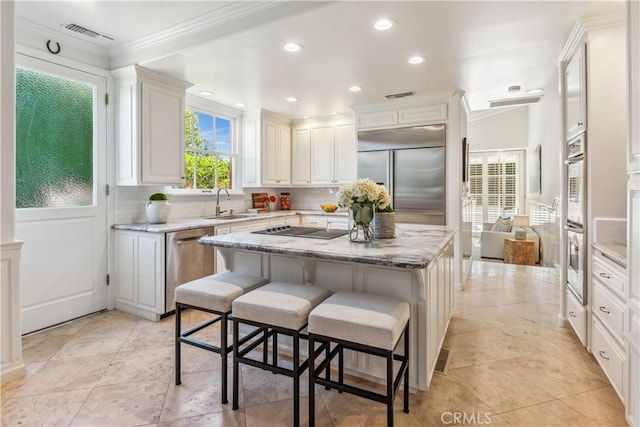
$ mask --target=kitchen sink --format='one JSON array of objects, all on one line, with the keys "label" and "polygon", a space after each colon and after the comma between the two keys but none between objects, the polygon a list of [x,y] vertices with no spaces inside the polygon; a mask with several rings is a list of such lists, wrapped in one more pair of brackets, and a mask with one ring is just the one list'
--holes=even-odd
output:
[{"label": "kitchen sink", "polygon": [[234,214],[232,215],[217,216],[207,217],[203,218],[206,219],[225,220],[237,219],[244,218],[248,218],[249,216],[250,215],[238,214]]}]

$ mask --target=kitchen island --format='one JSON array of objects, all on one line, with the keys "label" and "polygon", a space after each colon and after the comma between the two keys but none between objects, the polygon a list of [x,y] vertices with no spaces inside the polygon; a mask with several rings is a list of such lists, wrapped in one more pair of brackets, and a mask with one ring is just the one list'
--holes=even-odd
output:
[{"label": "kitchen island", "polygon": [[[367,244],[350,242],[346,235],[327,240],[299,237],[241,232],[200,238],[200,244],[216,246],[224,259],[226,267],[231,271],[267,277],[273,281],[283,281],[321,286],[335,292],[342,290],[391,296],[409,302],[411,307],[410,334],[411,339],[410,370],[410,386],[414,389],[427,390],[449,322],[453,300],[453,240],[454,232],[443,227],[413,224],[397,224],[395,238],[379,240]],[[385,366],[383,360],[369,355],[351,353],[345,356],[345,367],[360,376],[373,379],[385,377]]]}]

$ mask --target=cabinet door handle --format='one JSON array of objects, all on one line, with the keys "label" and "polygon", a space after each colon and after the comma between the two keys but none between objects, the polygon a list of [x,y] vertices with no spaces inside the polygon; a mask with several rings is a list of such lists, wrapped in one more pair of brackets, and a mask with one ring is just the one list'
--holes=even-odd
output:
[{"label": "cabinet door handle", "polygon": [[574,312],[573,311],[569,311],[569,313],[568,313],[570,316],[575,318],[576,316]]},{"label": "cabinet door handle", "polygon": [[578,126],[583,126],[583,122],[580,122],[580,121],[576,123],[576,126],[580,127]]},{"label": "cabinet door handle", "polygon": [[611,277],[611,276],[603,272],[599,273],[600,276],[606,279],[610,279]]},{"label": "cabinet door handle", "polygon": [[600,356],[600,357],[606,360],[610,360],[609,357],[606,356],[606,352],[604,351],[600,351],[598,352]]},{"label": "cabinet door handle", "polygon": [[599,309],[602,313],[603,312],[607,314],[610,314],[610,311],[606,310],[606,307],[604,306],[600,306]]}]

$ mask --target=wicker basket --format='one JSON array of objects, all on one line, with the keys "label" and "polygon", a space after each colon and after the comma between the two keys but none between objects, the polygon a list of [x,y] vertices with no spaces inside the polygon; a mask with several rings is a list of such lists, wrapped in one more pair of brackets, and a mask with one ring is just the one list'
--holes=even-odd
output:
[{"label": "wicker basket", "polygon": [[377,212],[374,217],[374,233],[375,239],[386,239],[395,237],[395,212]]}]

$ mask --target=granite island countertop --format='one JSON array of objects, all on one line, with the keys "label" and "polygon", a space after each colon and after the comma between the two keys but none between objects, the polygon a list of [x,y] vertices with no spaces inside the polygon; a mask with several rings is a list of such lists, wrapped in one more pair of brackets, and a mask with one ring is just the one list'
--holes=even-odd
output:
[{"label": "granite island countertop", "polygon": [[455,232],[443,226],[436,226],[417,224],[396,224],[396,237],[391,239],[381,239],[368,243],[351,243],[346,235],[327,240],[320,240],[311,238],[271,235],[242,232],[200,238],[199,243],[218,247],[307,257],[330,260],[388,266],[410,269],[419,269],[426,268],[432,260],[436,258],[447,244],[454,237]]},{"label": "granite island countertop", "polygon": [[346,218],[349,213],[345,210],[341,210],[331,213],[322,211],[302,210],[276,210],[269,213],[249,216],[248,215],[233,219],[216,219],[215,217],[199,218],[193,218],[174,220],[161,224],[140,223],[128,224],[116,224],[112,225],[112,229],[157,233],[165,233],[207,227],[213,227],[250,221],[257,221],[282,217],[301,215],[326,216],[329,217],[342,217]]}]

